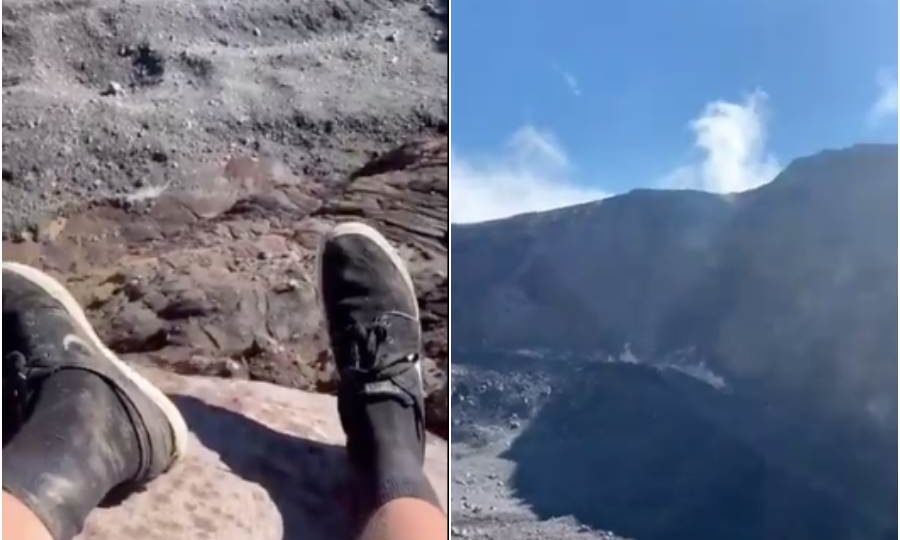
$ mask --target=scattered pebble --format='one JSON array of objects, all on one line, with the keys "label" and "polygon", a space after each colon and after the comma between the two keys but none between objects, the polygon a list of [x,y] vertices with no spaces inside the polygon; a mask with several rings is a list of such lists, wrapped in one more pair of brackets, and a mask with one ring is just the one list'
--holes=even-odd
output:
[{"label": "scattered pebble", "polygon": [[33,236],[30,230],[24,229],[20,229],[15,232],[13,238],[14,242],[18,243],[25,242],[29,242],[33,240]]},{"label": "scattered pebble", "polygon": [[298,289],[300,285],[298,280],[293,278],[275,288],[275,291],[281,293],[294,291]]},{"label": "scattered pebble", "polygon": [[115,81],[110,81],[107,88],[100,94],[106,96],[121,96],[125,95],[125,90],[123,86],[119,83]]}]

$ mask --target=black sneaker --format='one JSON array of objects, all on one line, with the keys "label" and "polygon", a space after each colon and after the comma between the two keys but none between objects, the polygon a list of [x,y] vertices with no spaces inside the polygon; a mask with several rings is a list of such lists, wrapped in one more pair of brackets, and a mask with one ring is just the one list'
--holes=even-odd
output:
[{"label": "black sneaker", "polygon": [[81,370],[95,374],[107,383],[123,404],[138,440],[139,466],[131,481],[137,484],[148,481],[165,471],[184,453],[187,437],[187,427],[178,409],[160,390],[121,360],[101,342],[77,302],[61,283],[38,269],[17,263],[4,262],[2,266],[3,344],[3,362],[4,440],[27,419],[32,401],[46,377],[62,370]]},{"label": "black sneaker", "polygon": [[343,223],[333,228],[325,237],[319,252],[319,284],[332,347],[340,377],[338,404],[341,421],[348,438],[347,448],[351,461],[360,468],[392,468],[384,463],[396,457],[412,456],[420,469],[424,458],[425,441],[423,387],[420,364],[421,331],[418,306],[411,278],[403,262],[384,237],[374,229],[362,223]]}]

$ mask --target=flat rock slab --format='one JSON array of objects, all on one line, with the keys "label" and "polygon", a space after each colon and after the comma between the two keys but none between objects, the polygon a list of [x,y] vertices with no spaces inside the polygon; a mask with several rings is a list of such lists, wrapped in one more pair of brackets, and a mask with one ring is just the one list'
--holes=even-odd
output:
[{"label": "flat rock slab", "polygon": [[[141,370],[171,397],[184,416],[191,431],[187,454],[171,471],[147,485],[143,491],[123,495],[92,512],[79,539],[85,540],[152,539],[245,540],[341,539],[353,537],[353,489],[344,447],[345,439],[338,418],[335,398],[260,382],[178,375],[154,369]],[[426,453],[426,471],[445,509],[447,504],[448,454],[445,441],[430,437]]]}]

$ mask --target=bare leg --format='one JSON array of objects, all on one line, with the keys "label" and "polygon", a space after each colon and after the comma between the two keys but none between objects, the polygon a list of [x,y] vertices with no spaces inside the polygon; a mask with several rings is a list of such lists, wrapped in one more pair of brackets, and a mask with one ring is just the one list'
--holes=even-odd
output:
[{"label": "bare leg", "polygon": [[17,499],[8,493],[3,492],[2,499],[3,510],[2,515],[2,537],[11,540],[53,540],[49,532],[35,514]]},{"label": "bare leg", "polygon": [[377,510],[366,525],[361,536],[361,540],[438,540],[447,539],[447,516],[435,506],[420,499],[412,498],[398,498],[390,501]]}]

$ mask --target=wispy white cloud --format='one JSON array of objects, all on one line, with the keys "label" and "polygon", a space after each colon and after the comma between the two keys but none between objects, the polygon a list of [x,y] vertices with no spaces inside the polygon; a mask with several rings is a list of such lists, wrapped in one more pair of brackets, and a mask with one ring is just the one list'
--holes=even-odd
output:
[{"label": "wispy white cloud", "polygon": [[451,220],[457,223],[474,222],[501,218],[527,212],[546,210],[604,198],[609,195],[601,190],[577,185],[570,180],[570,163],[566,152],[551,133],[526,125],[515,132],[501,155],[487,159],[477,160],[455,155],[451,159]]},{"label": "wispy white cloud", "polygon": [[[572,182],[570,157],[552,134],[526,124],[513,134],[503,151],[498,155],[480,159],[453,154],[452,158],[451,221],[458,223],[473,222],[502,218],[521,213],[547,210],[606,198],[612,194],[602,190]],[[701,155],[696,161],[676,168],[661,180],[662,188],[699,189],[712,192],[729,193],[751,189],[774,179],[783,167],[766,146],[767,127],[765,110],[768,97],[763,91],[756,91],[737,102],[719,100],[708,103],[700,115],[689,123]]]},{"label": "wispy white cloud", "polygon": [[566,86],[576,97],[581,96],[582,92],[578,78],[571,72],[562,68],[558,65],[554,65],[553,68],[561,77]]},{"label": "wispy white cloud", "polygon": [[720,100],[706,104],[703,113],[691,122],[690,126],[695,135],[695,144],[702,152],[703,156],[698,162],[678,167],[662,180],[663,187],[701,190],[724,193],[738,192],[756,187],[772,180],[780,171],[782,167],[766,147],[766,123],[765,106],[768,98],[763,91],[755,91],[738,104]]},{"label": "wispy white cloud", "polygon": [[572,93],[576,96],[581,96],[581,90],[577,78],[571,73],[563,70],[562,75],[566,84]]},{"label": "wispy white cloud", "polygon": [[886,119],[894,117],[895,118],[898,112],[898,81],[897,72],[889,69],[881,69],[876,77],[876,81],[879,91],[878,97],[871,107],[869,113],[869,120],[870,124],[876,124]]},{"label": "wispy white cloud", "polygon": [[548,131],[542,131],[530,125],[525,125],[517,130],[512,136],[507,144],[507,152],[516,163],[534,168],[557,172],[568,168],[570,164],[567,155],[554,135]]}]

